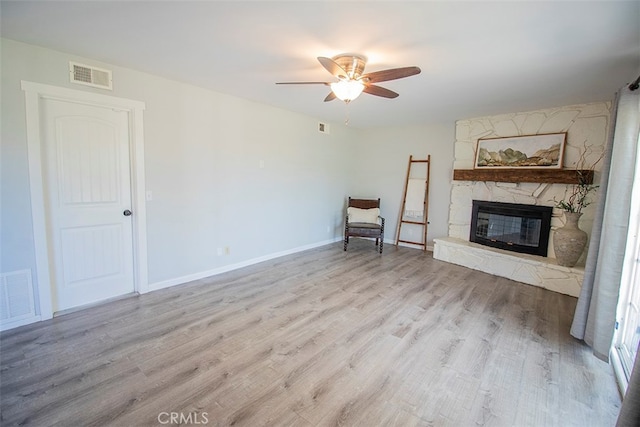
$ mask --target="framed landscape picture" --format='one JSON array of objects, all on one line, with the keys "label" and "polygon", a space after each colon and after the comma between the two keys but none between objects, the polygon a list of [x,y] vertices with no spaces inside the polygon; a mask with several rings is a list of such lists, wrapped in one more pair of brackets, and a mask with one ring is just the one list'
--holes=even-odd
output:
[{"label": "framed landscape picture", "polygon": [[546,169],[562,169],[564,152],[566,140],[566,133],[554,133],[511,137],[478,139],[476,148],[474,169],[492,168],[501,169],[525,168]]}]

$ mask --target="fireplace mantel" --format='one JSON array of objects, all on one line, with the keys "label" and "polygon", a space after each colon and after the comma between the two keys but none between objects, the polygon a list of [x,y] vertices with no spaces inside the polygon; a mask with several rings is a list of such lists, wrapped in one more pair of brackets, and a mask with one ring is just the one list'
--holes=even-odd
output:
[{"label": "fireplace mantel", "polygon": [[[521,182],[540,183],[578,184],[579,175],[575,169],[515,169],[454,169],[453,179],[459,181],[481,181],[517,183]],[[580,170],[588,185],[593,183],[593,170]]]}]

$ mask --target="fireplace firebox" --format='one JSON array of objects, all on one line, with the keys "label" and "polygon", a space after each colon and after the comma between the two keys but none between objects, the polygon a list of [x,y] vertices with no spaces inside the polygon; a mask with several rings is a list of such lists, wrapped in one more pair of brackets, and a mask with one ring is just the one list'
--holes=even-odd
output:
[{"label": "fireplace firebox", "polygon": [[551,207],[531,205],[506,203],[473,200],[473,205],[471,222],[470,241],[484,245],[517,252],[543,256],[547,256],[552,209]]}]

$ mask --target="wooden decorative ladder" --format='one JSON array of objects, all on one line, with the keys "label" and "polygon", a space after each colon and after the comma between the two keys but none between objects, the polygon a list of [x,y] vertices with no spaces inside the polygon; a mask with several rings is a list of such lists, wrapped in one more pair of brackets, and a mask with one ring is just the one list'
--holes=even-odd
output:
[{"label": "wooden decorative ladder", "polygon": [[[397,247],[399,243],[407,243],[419,246],[426,252],[427,241],[428,217],[428,202],[430,179],[430,155],[424,160],[413,159],[413,155],[410,155],[408,165],[404,188],[404,192],[398,221],[395,246]],[[425,192],[423,202],[423,213],[422,220],[414,220],[404,219],[407,194],[412,167],[416,164],[421,164],[426,162]],[[406,224],[417,225],[423,228],[422,238],[420,242],[400,239],[402,226]]]}]

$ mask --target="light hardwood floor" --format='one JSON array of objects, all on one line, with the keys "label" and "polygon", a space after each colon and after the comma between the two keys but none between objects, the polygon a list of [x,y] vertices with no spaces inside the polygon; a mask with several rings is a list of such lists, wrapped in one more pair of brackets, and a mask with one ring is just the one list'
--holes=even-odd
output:
[{"label": "light hardwood floor", "polygon": [[186,424],[261,426],[613,426],[621,403],[609,366],[592,356],[587,348],[568,334],[576,299],[432,259],[431,253],[387,245],[383,256],[375,252],[372,242],[353,239],[346,254],[337,243],[203,280],[110,303],[0,334],[1,425],[119,426],[170,425],[172,411]]}]

